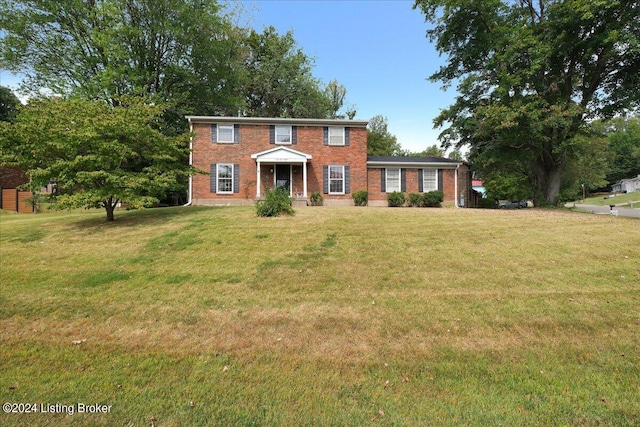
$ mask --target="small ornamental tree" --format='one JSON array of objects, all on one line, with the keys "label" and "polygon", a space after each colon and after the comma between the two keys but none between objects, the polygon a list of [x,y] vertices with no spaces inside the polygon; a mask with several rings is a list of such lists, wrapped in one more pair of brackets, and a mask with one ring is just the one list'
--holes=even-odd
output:
[{"label": "small ornamental tree", "polygon": [[133,208],[148,207],[158,203],[168,192],[177,190],[188,175],[198,172],[187,163],[189,134],[173,137],[165,136],[155,128],[163,111],[161,106],[147,105],[139,98],[120,99],[116,107],[105,102],[74,98],[70,99],[53,98],[33,100],[19,111],[14,124],[2,123],[0,130],[0,145],[1,161],[8,165],[27,168],[31,180],[27,187],[35,191],[51,182],[56,182],[56,192],[52,195],[53,209],[82,208],[105,208],[108,221],[114,221],[114,209],[121,201]]}]

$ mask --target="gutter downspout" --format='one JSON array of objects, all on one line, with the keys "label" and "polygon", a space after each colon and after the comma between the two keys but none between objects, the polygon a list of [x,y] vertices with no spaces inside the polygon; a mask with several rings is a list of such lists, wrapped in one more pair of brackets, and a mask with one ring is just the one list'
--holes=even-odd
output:
[{"label": "gutter downspout", "polygon": [[[192,196],[193,176],[190,174],[188,184],[188,196],[187,203],[182,206],[184,207],[192,205]],[[189,165],[193,167],[193,152],[192,154],[193,146],[193,137],[191,135],[189,145]],[[189,124],[189,129],[190,135],[193,131],[193,126],[190,118],[188,118]]]},{"label": "gutter downspout", "polygon": [[458,201],[458,170],[460,166],[460,164],[458,164],[455,170],[454,175],[454,203],[456,208],[460,208]]}]

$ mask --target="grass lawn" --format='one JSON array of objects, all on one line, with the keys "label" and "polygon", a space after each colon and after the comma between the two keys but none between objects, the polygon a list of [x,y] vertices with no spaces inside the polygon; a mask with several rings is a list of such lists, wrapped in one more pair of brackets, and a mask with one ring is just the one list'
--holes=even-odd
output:
[{"label": "grass lawn", "polygon": [[[634,208],[640,208],[640,192],[636,192],[634,193],[630,193],[617,195],[612,198],[606,199],[602,196],[592,197],[580,202],[585,204],[601,206],[607,206],[613,204],[620,205],[627,204],[630,202],[634,203]],[[628,207],[627,205],[622,207]]]},{"label": "grass lawn", "polygon": [[[115,224],[104,221],[104,212],[0,215],[0,401],[35,405],[36,413],[0,413],[1,426],[323,426],[327,425],[442,426],[635,426],[640,425],[640,221],[623,217],[583,215],[559,210],[478,210],[387,208],[300,208],[294,217],[256,218],[253,208],[191,208],[117,212]],[[101,408],[79,405],[110,405],[107,413],[86,413]]]}]

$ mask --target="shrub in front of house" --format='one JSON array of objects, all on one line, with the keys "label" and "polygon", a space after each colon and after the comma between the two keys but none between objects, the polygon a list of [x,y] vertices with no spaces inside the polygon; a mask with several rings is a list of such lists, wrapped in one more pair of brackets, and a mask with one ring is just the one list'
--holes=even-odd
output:
[{"label": "shrub in front of house", "polygon": [[441,191],[432,191],[423,194],[422,199],[422,205],[426,207],[441,207],[441,204],[444,199],[444,193]]},{"label": "shrub in front of house", "polygon": [[279,216],[281,214],[293,215],[295,212],[292,206],[293,199],[289,196],[289,192],[287,190],[280,188],[275,189],[267,189],[264,200],[256,202],[256,212],[258,216],[269,217]]},{"label": "shrub in front of house", "polygon": [[355,192],[354,192],[352,196],[355,205],[358,206],[367,206],[368,204],[368,191],[364,190],[359,190]]},{"label": "shrub in front of house", "polygon": [[423,198],[421,194],[417,193],[409,193],[407,200],[407,205],[411,207],[418,207],[422,206],[423,202]]},{"label": "shrub in front of house", "polygon": [[400,207],[404,206],[405,202],[405,196],[403,192],[399,192],[395,191],[397,192],[388,193],[387,196],[388,206],[391,207]]},{"label": "shrub in front of house", "polygon": [[310,202],[311,206],[322,206],[323,204],[323,196],[319,193],[321,192],[315,192],[311,194],[310,198]]}]

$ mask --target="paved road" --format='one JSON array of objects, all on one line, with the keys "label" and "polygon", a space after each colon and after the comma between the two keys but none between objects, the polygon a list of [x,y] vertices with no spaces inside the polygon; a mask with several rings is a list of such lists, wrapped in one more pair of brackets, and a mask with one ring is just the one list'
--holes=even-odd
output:
[{"label": "paved road", "polygon": [[[602,206],[568,203],[564,207],[570,208],[574,207],[580,209],[590,211],[594,213],[606,214],[610,213],[610,206]],[[618,211],[618,215],[621,216],[640,218],[640,208],[630,208],[616,207],[613,209]]]}]

